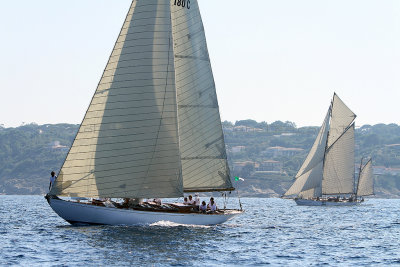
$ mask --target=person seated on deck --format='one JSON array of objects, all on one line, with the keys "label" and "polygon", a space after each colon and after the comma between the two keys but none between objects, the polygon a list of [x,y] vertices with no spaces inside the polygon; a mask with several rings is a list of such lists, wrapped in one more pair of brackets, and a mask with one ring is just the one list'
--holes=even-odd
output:
[{"label": "person seated on deck", "polygon": [[202,201],[201,205],[199,207],[199,211],[202,213],[206,213],[207,207],[206,202],[204,201]]},{"label": "person seated on deck", "polygon": [[156,205],[162,205],[162,200],[159,198],[154,198],[153,201]]},{"label": "person seated on deck", "polygon": [[209,210],[210,208],[210,213],[212,213],[216,212],[217,208],[216,204],[213,197],[210,198],[210,203],[208,205]]},{"label": "person seated on deck", "polygon": [[143,203],[143,199],[139,198],[125,198],[123,199],[124,201],[120,207],[123,208],[128,208],[126,209],[133,208],[134,208]]},{"label": "person seated on deck", "polygon": [[211,197],[209,202],[208,205],[209,207],[212,201],[213,202],[214,202],[214,198],[212,197]]},{"label": "person seated on deck", "polygon": [[188,199],[189,198],[185,197],[184,198],[183,204],[186,205],[188,205],[189,204]]},{"label": "person seated on deck", "polygon": [[195,201],[192,197],[192,195],[189,195],[188,198],[188,204],[191,205],[195,205]]}]

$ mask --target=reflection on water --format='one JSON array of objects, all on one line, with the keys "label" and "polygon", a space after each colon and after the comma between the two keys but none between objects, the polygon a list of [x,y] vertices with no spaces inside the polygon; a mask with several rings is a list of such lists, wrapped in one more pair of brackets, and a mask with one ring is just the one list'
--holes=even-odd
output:
[{"label": "reflection on water", "polygon": [[243,199],[246,213],[225,224],[214,226],[186,226],[165,222],[160,222],[146,226],[71,226],[58,217],[49,207],[43,197],[31,196],[0,196],[0,232],[2,239],[0,246],[0,265],[14,264],[19,265],[103,265],[118,266],[141,265],[182,265],[209,266],[232,265],[262,265],[266,264],[293,265],[328,264],[335,265],[383,265],[400,263],[400,251],[398,243],[400,239],[399,200],[370,200],[363,205],[352,207],[297,207],[293,201],[277,199]]}]

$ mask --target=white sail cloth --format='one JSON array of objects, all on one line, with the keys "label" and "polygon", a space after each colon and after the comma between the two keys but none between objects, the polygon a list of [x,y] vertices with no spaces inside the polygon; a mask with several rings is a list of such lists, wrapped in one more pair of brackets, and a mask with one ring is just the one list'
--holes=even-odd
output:
[{"label": "white sail cloth", "polygon": [[328,149],[332,144],[336,142],[337,140],[351,124],[355,120],[356,116],[344,103],[335,93],[333,97],[331,114],[331,119],[329,132],[329,136],[327,145]]},{"label": "white sail cloth", "polygon": [[[296,176],[296,178],[297,178],[301,176],[322,162],[324,158],[327,139],[329,128],[330,109],[329,109],[322,125],[320,128],[319,132],[315,141],[307,157],[302,166],[299,170]],[[321,170],[321,178],[322,176],[322,168]]]},{"label": "white sail cloth", "polygon": [[324,171],[322,183],[322,194],[349,194],[354,193],[354,170],[355,166],[354,161],[354,149],[355,145],[354,138],[354,124],[352,124],[336,141],[326,152],[324,167]]},{"label": "white sail cloth", "polygon": [[179,135],[183,182],[184,192],[199,191],[232,190],[229,170],[216,92],[206,41],[203,25],[197,1],[190,1],[190,9],[173,4],[172,11],[172,16],[176,77],[176,87],[178,98]]},{"label": "white sail cloth", "polygon": [[303,197],[307,196],[308,197],[315,197],[320,196],[320,192],[322,184],[323,162],[322,159],[316,166],[303,175],[296,179],[294,183],[284,195],[287,196],[294,195],[298,195]]},{"label": "white sail cloth", "polygon": [[359,183],[357,187],[357,195],[360,196],[365,196],[372,195],[374,194],[373,185],[373,175],[372,160],[369,160],[365,166],[362,169],[360,174]]},{"label": "white sail cloth", "polygon": [[178,197],[183,195],[184,186],[193,189],[232,189],[226,159],[225,149],[214,84],[197,1],[191,0],[189,5],[175,5],[176,1],[162,0],[141,0],[133,1],[126,19],[102,77],[76,137],[50,194],[64,196],[146,198],[151,197]]}]

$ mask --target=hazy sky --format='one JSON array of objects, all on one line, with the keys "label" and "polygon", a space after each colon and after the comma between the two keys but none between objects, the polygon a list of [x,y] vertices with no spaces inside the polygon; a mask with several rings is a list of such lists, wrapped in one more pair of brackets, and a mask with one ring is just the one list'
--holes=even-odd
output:
[{"label": "hazy sky", "polygon": [[[216,82],[222,120],[254,119],[260,121],[291,120],[300,126],[321,124],[334,91],[358,116],[357,125],[383,123],[400,123],[400,0],[259,0],[243,1],[199,0],[207,37],[208,46]],[[14,0],[0,2],[0,59],[0,124],[10,127],[26,123],[80,123],[98,83],[128,10],[131,0]]]}]

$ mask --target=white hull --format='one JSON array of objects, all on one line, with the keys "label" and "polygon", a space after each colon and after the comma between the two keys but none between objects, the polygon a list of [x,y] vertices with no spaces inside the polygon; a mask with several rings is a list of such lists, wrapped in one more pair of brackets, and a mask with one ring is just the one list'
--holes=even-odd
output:
[{"label": "white hull", "polygon": [[49,203],[52,209],[62,218],[72,224],[89,224],[112,225],[136,225],[151,224],[162,221],[167,221],[179,224],[196,225],[214,225],[223,223],[242,213],[241,211],[231,210],[228,211],[224,214],[212,214],[190,213],[155,212],[151,211],[143,211],[103,207],[74,202],[67,201],[49,198]]},{"label": "white hull", "polygon": [[355,202],[341,201],[337,202],[333,201],[320,200],[302,199],[295,199],[295,201],[297,205],[306,206],[353,206],[359,204],[361,203],[359,201]]}]

